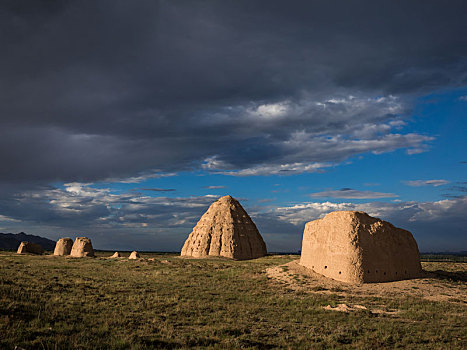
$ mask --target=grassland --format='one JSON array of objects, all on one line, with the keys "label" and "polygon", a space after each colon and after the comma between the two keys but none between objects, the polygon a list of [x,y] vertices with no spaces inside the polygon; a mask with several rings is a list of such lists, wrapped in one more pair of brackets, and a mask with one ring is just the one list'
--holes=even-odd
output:
[{"label": "grassland", "polygon": [[[265,271],[296,259],[292,256],[271,256],[251,261],[233,261],[222,259],[203,260],[181,259],[175,255],[161,254],[142,254],[143,260],[87,258],[80,259],[46,256],[19,256],[13,253],[0,252],[0,348],[11,349],[18,346],[28,349],[91,349],[206,348],[358,348],[365,349],[388,348],[417,348],[458,349],[467,348],[466,326],[467,322],[466,280],[454,276],[465,276],[464,264],[451,265],[447,262],[432,262],[424,264],[424,269],[446,272],[438,278],[433,274],[433,283],[438,283],[448,290],[455,290],[459,297],[441,301],[428,300],[421,295],[399,293],[395,295],[358,293],[336,287],[309,288],[303,276],[290,275],[298,287],[270,277]],[[333,307],[342,303],[365,306],[357,311],[339,312],[324,310],[325,305]],[[281,270],[289,274],[285,265]]]}]

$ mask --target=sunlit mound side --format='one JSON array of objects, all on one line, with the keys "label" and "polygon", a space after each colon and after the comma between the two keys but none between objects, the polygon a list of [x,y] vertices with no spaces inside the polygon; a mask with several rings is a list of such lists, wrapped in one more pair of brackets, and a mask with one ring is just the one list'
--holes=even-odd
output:
[{"label": "sunlit mound side", "polygon": [[92,244],[90,239],[86,237],[77,237],[73,245],[70,255],[72,257],[95,257],[94,252]]},{"label": "sunlit mound side", "polygon": [[378,282],[385,282],[419,277],[421,272],[420,258],[417,243],[410,232],[393,226],[388,222],[372,217],[363,212],[353,211],[338,211],[327,214],[324,218],[306,223],[304,231],[300,264],[330,278],[341,281],[353,283]]},{"label": "sunlit mound side", "polygon": [[224,196],[213,203],[199,221],[190,234],[181,251],[181,255],[199,258],[203,258],[213,256],[220,256],[240,260],[252,259],[261,257],[267,255],[266,246],[255,224],[238,201],[230,196]]},{"label": "sunlit mound side", "polygon": [[54,255],[57,256],[67,256],[71,254],[71,252],[73,245],[73,240],[70,238],[60,238],[57,242],[54,251]]}]

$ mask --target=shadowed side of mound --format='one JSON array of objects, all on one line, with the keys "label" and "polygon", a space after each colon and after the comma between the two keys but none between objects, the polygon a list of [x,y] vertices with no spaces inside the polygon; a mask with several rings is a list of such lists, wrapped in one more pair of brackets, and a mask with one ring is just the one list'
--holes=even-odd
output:
[{"label": "shadowed side of mound", "polygon": [[44,251],[41,245],[35,243],[24,241],[20,243],[20,244],[17,251],[17,254],[39,254],[37,255],[43,254]]}]

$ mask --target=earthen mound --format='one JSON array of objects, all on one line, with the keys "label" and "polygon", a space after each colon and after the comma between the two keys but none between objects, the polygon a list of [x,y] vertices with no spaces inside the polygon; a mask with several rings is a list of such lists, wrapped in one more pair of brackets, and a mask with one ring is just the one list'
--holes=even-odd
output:
[{"label": "earthen mound", "polygon": [[337,211],[327,214],[324,218],[306,223],[304,231],[300,264],[330,278],[351,283],[378,282],[385,282],[419,277],[422,271],[417,243],[410,232],[403,229],[397,228],[388,222],[372,217],[363,212],[353,211]]},{"label": "earthen mound", "polygon": [[60,238],[57,242],[54,251],[54,255],[59,256],[65,256],[70,255],[72,248],[73,244],[73,240],[70,238]]},{"label": "earthen mound", "polygon": [[32,254],[42,254],[44,251],[41,245],[35,243],[24,241],[20,243],[20,244],[17,251],[17,254],[23,254],[27,253]]},{"label": "earthen mound", "polygon": [[202,258],[212,256],[219,256],[241,260],[258,258],[267,255],[266,246],[255,224],[238,201],[230,196],[224,196],[215,201],[201,218],[190,234],[181,251],[181,255]]},{"label": "earthen mound", "polygon": [[75,257],[95,257],[94,252],[91,241],[89,238],[85,237],[77,237],[74,243],[71,251],[70,256]]},{"label": "earthen mound", "polygon": [[130,255],[128,259],[139,259],[140,257],[139,253],[135,251],[133,251]]},{"label": "earthen mound", "polygon": [[120,258],[121,256],[122,255],[118,252],[116,252],[109,258]]}]

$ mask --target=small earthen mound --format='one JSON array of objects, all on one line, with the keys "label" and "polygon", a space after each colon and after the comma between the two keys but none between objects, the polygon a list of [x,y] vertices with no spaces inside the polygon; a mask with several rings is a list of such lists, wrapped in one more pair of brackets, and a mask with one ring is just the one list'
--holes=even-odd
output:
[{"label": "small earthen mound", "polygon": [[122,255],[118,252],[116,252],[109,258],[120,258],[121,256]]},{"label": "small earthen mound", "polygon": [[220,256],[240,260],[252,259],[261,257],[267,255],[266,246],[256,226],[249,216],[237,200],[229,196],[224,196],[215,201],[201,218],[190,234],[183,247],[181,252],[181,256],[187,256],[199,258],[203,258],[213,256]]},{"label": "small earthen mound", "polygon": [[91,241],[89,238],[85,237],[77,237],[73,245],[70,256],[73,257],[95,257],[94,252]]},{"label": "small earthen mound", "polygon": [[393,226],[388,222],[370,216],[364,212],[352,211],[337,211],[328,214],[322,219],[311,221],[306,224],[303,236],[302,249],[300,264],[318,273],[336,280],[353,283],[378,282],[386,282],[419,277],[422,271],[417,243],[410,232]]},{"label": "small earthen mound", "polygon": [[43,254],[44,251],[41,245],[35,243],[24,241],[20,243],[20,244],[17,251],[17,254],[23,254],[27,253],[32,254]]},{"label": "small earthen mound", "polygon": [[323,309],[333,311],[343,312],[348,313],[352,311],[357,311],[368,310],[365,306],[359,305],[355,305],[351,306],[343,303],[342,304],[338,304],[335,308],[330,305],[325,306],[327,307],[323,307]]},{"label": "small earthen mound", "polygon": [[140,257],[139,253],[135,251],[133,251],[130,255],[128,259],[139,259]]},{"label": "small earthen mound", "polygon": [[57,256],[66,256],[70,255],[72,248],[73,244],[73,240],[70,238],[60,238],[57,242],[54,251],[54,255]]}]

